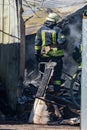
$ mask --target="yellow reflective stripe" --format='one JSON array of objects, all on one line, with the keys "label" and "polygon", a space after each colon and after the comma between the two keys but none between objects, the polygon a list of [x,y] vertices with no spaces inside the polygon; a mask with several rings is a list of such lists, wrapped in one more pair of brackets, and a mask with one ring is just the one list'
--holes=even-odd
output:
[{"label": "yellow reflective stripe", "polygon": [[61,38],[64,39],[66,37],[63,35],[61,35]]},{"label": "yellow reflective stripe", "polygon": [[82,63],[77,67],[80,69],[82,68]]},{"label": "yellow reflective stripe", "polygon": [[59,80],[55,80],[54,83],[56,85],[60,85],[61,83],[61,81]]},{"label": "yellow reflective stripe", "polygon": [[41,48],[41,46],[35,46],[35,50],[40,50]]},{"label": "yellow reflective stripe", "polygon": [[82,43],[80,46],[80,51],[82,54]]},{"label": "yellow reflective stripe", "polygon": [[56,43],[56,33],[54,32],[52,32],[52,40],[54,46]]},{"label": "yellow reflective stripe", "polygon": [[45,54],[41,55],[44,57],[49,57],[49,55]]},{"label": "yellow reflective stripe", "polygon": [[42,47],[46,45],[45,33],[46,32],[43,32],[41,33],[42,37]]},{"label": "yellow reflective stripe", "polygon": [[53,51],[53,50],[49,52],[48,55],[57,56],[63,56],[64,54],[62,50]]},{"label": "yellow reflective stripe", "polygon": [[76,75],[75,73],[73,76],[73,80],[76,76]]}]

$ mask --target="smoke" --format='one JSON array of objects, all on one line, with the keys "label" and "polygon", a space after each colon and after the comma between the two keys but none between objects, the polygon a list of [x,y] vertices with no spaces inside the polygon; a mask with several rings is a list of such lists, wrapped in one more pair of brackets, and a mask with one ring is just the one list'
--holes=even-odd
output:
[{"label": "smoke", "polygon": [[70,22],[67,26],[67,27],[69,31],[69,33],[66,38],[67,38],[67,42],[68,44],[66,50],[63,52],[65,52],[64,55],[64,69],[63,67],[64,71],[65,71],[70,74],[72,75],[76,70],[78,65],[77,64],[73,59],[72,56],[73,51],[76,46],[79,47],[79,46],[81,42],[82,28],[82,23],[79,15],[78,17],[74,16],[74,17],[70,17]]},{"label": "smoke", "polygon": [[[78,20],[75,24],[69,24],[70,34],[70,38],[69,39],[71,43],[75,46],[79,46],[78,45],[81,39],[81,31],[80,26],[81,28],[81,24]],[[71,40],[72,40],[72,41],[71,42]]]}]

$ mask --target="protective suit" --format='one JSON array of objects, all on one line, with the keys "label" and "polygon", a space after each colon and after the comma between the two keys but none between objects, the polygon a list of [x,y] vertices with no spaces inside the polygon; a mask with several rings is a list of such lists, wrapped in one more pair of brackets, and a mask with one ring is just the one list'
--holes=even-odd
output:
[{"label": "protective suit", "polygon": [[50,84],[54,85],[54,89],[56,93],[57,92],[61,83],[61,76],[63,64],[62,58],[64,55],[63,51],[62,49],[64,45],[66,40],[62,30],[61,28],[57,26],[58,15],[55,13],[50,13],[46,19],[46,21],[37,32],[36,34],[35,41],[35,55],[38,62],[43,61],[48,62],[50,60],[56,62],[57,64],[54,69],[54,74],[52,79],[50,83]]}]

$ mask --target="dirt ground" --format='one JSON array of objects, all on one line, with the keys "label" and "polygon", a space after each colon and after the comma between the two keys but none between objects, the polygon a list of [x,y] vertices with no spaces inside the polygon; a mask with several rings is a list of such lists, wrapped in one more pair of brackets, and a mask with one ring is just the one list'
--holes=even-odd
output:
[{"label": "dirt ground", "polygon": [[15,125],[9,124],[5,124],[7,125],[0,125],[0,130],[80,130],[80,127],[76,126],[65,126],[67,125],[63,126],[56,126],[52,125],[54,126],[41,125],[37,125],[23,124]]}]

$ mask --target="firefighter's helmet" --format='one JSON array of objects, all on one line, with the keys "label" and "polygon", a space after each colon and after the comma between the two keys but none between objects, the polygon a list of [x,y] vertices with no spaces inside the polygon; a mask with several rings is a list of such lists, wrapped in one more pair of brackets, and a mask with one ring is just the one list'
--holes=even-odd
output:
[{"label": "firefighter's helmet", "polygon": [[46,20],[54,22],[57,22],[59,18],[59,16],[55,13],[50,13],[46,19]]}]

